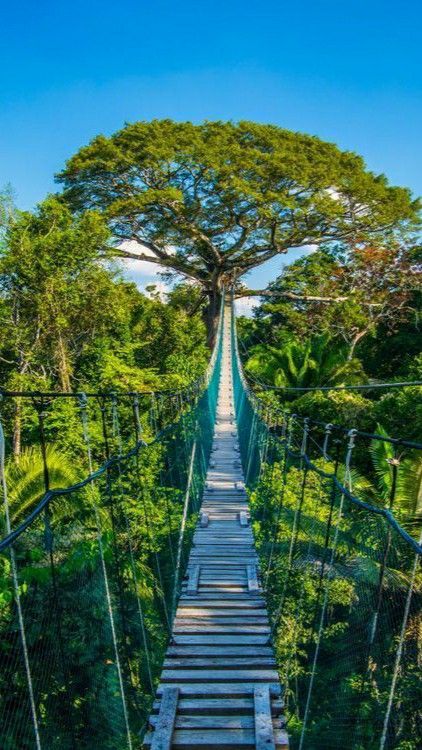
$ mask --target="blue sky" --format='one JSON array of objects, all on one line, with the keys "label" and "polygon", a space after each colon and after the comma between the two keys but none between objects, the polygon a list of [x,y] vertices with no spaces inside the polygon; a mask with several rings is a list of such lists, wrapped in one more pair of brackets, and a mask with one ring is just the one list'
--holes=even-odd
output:
[{"label": "blue sky", "polygon": [[[52,178],[69,155],[99,132],[109,134],[128,121],[161,117],[199,121],[206,119],[252,119],[314,134],[362,154],[373,171],[386,173],[392,183],[407,185],[417,194],[422,195],[422,73],[421,50],[422,4],[416,0],[404,1],[399,9],[397,2],[370,0],[303,0],[299,2],[215,0],[211,3],[190,1],[145,0],[51,2],[49,0],[3,4],[0,43],[0,185],[11,182],[20,208],[30,208],[49,191],[56,189]],[[279,270],[281,261],[254,274],[253,283],[258,286]]]}]

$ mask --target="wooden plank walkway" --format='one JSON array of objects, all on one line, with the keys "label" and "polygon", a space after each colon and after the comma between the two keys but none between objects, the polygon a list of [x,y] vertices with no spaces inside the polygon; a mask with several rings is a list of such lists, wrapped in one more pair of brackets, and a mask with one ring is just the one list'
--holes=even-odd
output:
[{"label": "wooden plank walkway", "polygon": [[234,415],[231,363],[231,310],[226,306],[224,323],[222,365],[214,440],[200,517],[195,533],[187,571],[173,626],[173,637],[167,651],[160,682],[150,719],[150,730],[144,740],[144,747],[153,750],[179,749],[227,750],[231,748],[281,750],[289,746],[284,727],[281,690],[270,640],[270,627],[258,575],[258,561],[249,524],[249,515]]}]

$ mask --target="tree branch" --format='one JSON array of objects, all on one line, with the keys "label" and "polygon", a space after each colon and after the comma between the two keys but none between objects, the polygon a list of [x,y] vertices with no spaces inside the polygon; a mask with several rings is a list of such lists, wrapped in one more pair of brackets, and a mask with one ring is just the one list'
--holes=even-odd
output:
[{"label": "tree branch", "polygon": [[170,269],[187,277],[202,282],[206,280],[205,275],[188,264],[183,263],[180,259],[175,256],[167,256],[162,258],[154,256],[150,256],[142,253],[134,253],[120,248],[116,248],[115,253],[116,257],[127,259],[131,259],[149,262]]},{"label": "tree branch", "polygon": [[[347,301],[351,297],[349,296],[328,297],[309,295],[299,295],[292,292],[286,291],[254,290],[245,289],[235,293],[235,298],[241,298],[254,296],[271,297],[279,297],[295,301],[318,302],[337,303]],[[361,303],[371,307],[380,307],[382,303]]]}]

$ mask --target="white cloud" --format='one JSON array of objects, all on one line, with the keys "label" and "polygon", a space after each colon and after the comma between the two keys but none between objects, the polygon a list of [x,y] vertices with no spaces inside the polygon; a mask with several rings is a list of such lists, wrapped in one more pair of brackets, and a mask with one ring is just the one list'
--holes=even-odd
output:
[{"label": "white cloud", "polygon": [[[155,284],[160,292],[164,295],[172,286],[164,282],[159,274],[165,270],[164,267],[146,260],[137,260],[132,258],[122,259],[122,263],[125,274],[133,281],[141,291],[145,291],[145,288],[150,285]],[[150,249],[135,241],[124,241],[120,247],[134,254],[139,253],[154,258],[154,254]],[[169,252],[173,252],[170,248]]]},{"label": "white cloud", "polygon": [[240,298],[235,301],[235,305],[236,315],[241,316],[252,317],[253,309],[259,305],[259,297],[246,297],[244,298]]}]

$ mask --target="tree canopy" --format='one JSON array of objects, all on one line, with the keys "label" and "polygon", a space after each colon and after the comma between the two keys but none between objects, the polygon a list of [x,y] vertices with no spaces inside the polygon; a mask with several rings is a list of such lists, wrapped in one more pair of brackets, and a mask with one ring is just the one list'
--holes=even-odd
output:
[{"label": "tree canopy", "polygon": [[110,137],[100,135],[71,158],[58,178],[64,185],[64,196],[75,209],[97,209],[105,215],[115,239],[122,241],[135,241],[142,246],[134,251],[119,243],[116,255],[150,261],[197,282],[210,302],[211,317],[215,318],[221,286],[292,247],[352,240],[364,243],[381,234],[391,236],[410,228],[417,219],[418,205],[407,189],[390,186],[386,178],[368,171],[361,157],[317,138],[277,127],[249,122],[206,122],[197,126],[188,122],[176,123],[169,119],[128,124]]},{"label": "tree canopy", "polygon": [[149,299],[121,276],[108,256],[108,231],[102,216],[93,210],[73,215],[65,203],[51,195],[33,212],[15,212],[6,225],[0,248],[0,373],[3,386],[7,388],[57,388],[67,391],[91,385],[95,388],[119,387],[140,390],[184,385],[203,372],[208,358],[204,325],[199,316],[183,310],[184,288],[176,287],[166,305],[159,299]]}]

